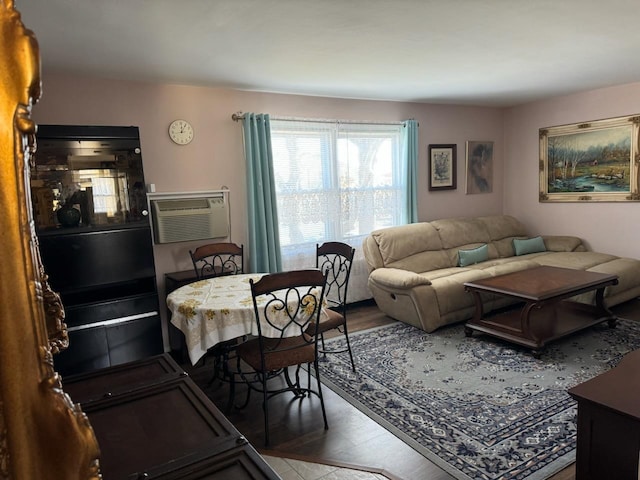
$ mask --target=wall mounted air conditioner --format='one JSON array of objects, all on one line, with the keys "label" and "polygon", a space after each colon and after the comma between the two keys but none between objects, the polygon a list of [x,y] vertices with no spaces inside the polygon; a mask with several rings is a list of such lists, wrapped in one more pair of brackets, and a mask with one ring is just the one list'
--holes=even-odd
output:
[{"label": "wall mounted air conditioner", "polygon": [[221,194],[199,197],[155,199],[150,199],[154,231],[154,239],[157,244],[217,238],[229,236],[229,215],[228,196]]}]

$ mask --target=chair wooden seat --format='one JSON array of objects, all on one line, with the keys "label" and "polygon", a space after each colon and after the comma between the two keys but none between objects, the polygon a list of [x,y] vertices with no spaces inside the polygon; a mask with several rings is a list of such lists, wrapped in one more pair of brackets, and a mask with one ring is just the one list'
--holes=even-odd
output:
[{"label": "chair wooden seat", "polygon": [[316,325],[315,323],[310,324],[306,332],[310,335],[314,335],[316,330],[316,326],[318,325],[318,333],[325,333],[332,330],[342,326],[346,323],[346,319],[343,315],[336,311],[331,309],[325,309],[326,318],[323,318],[320,323]]},{"label": "chair wooden seat", "polygon": [[265,351],[265,362],[263,367],[261,360],[261,355],[259,342],[258,338],[245,342],[237,347],[237,353],[252,369],[258,372],[265,372],[278,370],[289,366],[293,363],[298,364],[310,363],[314,362],[315,356],[315,350],[314,345],[300,337],[293,337],[291,338],[277,339],[263,338],[263,344]]},{"label": "chair wooden seat", "polygon": [[[318,362],[318,343],[319,333],[309,334],[309,325],[318,324],[323,309],[326,277],[319,269],[310,269],[276,273],[266,275],[256,282],[250,281],[258,337],[247,341],[238,346],[236,350],[238,358],[237,364],[239,375],[247,383],[249,395],[252,390],[259,391],[263,396],[265,445],[269,446],[269,399],[276,395],[291,391],[297,400],[312,394],[320,398],[324,427],[328,430],[328,425],[322,392]],[[268,385],[269,381],[282,375],[286,382],[283,387],[281,381],[278,386]],[[307,366],[306,384],[300,379],[300,371],[303,365]],[[311,387],[311,371],[312,365],[316,376],[316,388]],[[247,365],[253,368],[251,372],[242,371]],[[290,369],[295,372],[292,380]]]}]

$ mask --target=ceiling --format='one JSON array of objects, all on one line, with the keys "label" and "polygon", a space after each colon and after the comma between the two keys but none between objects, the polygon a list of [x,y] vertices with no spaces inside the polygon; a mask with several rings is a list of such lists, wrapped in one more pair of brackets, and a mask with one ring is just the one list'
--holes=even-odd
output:
[{"label": "ceiling", "polygon": [[14,0],[26,27],[34,31],[40,45],[43,71],[62,71],[125,80],[234,88],[244,90],[346,98],[492,106],[511,106],[563,94],[640,81],[640,2],[634,0],[129,0]]}]

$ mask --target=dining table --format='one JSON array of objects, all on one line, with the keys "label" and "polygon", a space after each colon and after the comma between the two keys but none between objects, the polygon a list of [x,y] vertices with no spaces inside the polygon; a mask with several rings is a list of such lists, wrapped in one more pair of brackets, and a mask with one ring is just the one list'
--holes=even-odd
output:
[{"label": "dining table", "polygon": [[[165,299],[171,314],[171,324],[183,333],[190,362],[194,365],[216,344],[250,335],[258,335],[258,327],[255,315],[250,281],[258,282],[266,273],[251,273],[219,276],[203,279],[184,285],[170,293]],[[280,337],[281,332],[263,320],[261,324],[262,336]],[[284,331],[284,336],[293,336],[301,334],[299,328],[290,328]],[[324,307],[321,316],[326,315]]]}]

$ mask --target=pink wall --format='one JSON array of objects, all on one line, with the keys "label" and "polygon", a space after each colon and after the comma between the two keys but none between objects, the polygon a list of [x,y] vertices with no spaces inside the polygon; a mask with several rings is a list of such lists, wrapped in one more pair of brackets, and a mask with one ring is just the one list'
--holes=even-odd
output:
[{"label": "pink wall", "polygon": [[[238,111],[264,113],[276,116],[392,122],[412,118],[419,120],[419,220],[431,220],[445,217],[502,214],[503,202],[503,109],[373,101],[360,101],[321,97],[269,94],[203,87],[127,82],[50,73],[45,71],[43,75],[43,96],[33,110],[34,121],[43,124],[117,125],[134,125],[140,128],[146,182],[155,184],[158,192],[213,190],[229,186],[232,222],[231,241],[247,244],[245,165],[243,153],[241,125],[231,120],[231,114]],[[465,195],[465,143],[468,139],[494,141],[494,188],[491,194]],[[430,143],[457,144],[457,190],[428,192],[427,148]],[[160,245],[154,247],[159,290],[162,298],[164,290],[164,273],[192,268],[187,251],[202,241]],[[195,130],[194,140],[188,146],[177,146],[170,141],[167,132],[169,123],[176,118],[189,119]]]},{"label": "pink wall", "polygon": [[538,132],[540,128],[635,114],[640,113],[640,83],[589,91],[578,94],[560,97],[525,105],[505,111],[504,144],[505,169],[504,174],[504,213],[511,214],[522,220],[533,232],[575,235],[581,237],[593,250],[631,257],[640,258],[640,204],[635,202],[623,203],[538,203],[539,183],[539,153]]},{"label": "pink wall", "polygon": [[[238,111],[268,113],[276,116],[393,122],[413,118],[419,121],[419,219],[425,221],[447,217],[509,213],[522,220],[535,233],[578,235],[594,250],[640,258],[637,238],[640,231],[638,203],[539,203],[538,130],[544,127],[640,113],[640,83],[596,90],[505,109],[428,104],[353,100],[258,93],[216,88],[130,82],[49,73],[43,73],[43,96],[32,112],[37,123],[104,125],[135,125],[140,127],[146,183],[155,183],[158,192],[214,190],[224,185],[230,188],[232,226],[231,241],[247,244],[245,169],[241,126],[231,120],[231,114]],[[465,144],[467,140],[494,140],[494,189],[491,194],[465,195]],[[428,192],[427,159],[428,144],[453,143],[457,145],[457,190]],[[188,251],[201,241],[154,246],[159,289],[162,297],[164,273],[191,268]],[[188,119],[195,128],[195,140],[187,146],[177,146],[170,141],[167,132],[169,123],[176,118]]]},{"label": "pink wall", "polygon": [[[231,120],[232,113],[239,111],[265,112],[275,116],[381,121],[398,121],[412,117],[420,122],[419,199],[419,218],[425,220],[454,216],[502,213],[502,111],[498,109],[355,100],[256,93],[214,88],[125,82],[44,73],[42,100],[34,107],[33,116],[38,123],[136,125],[140,127],[146,182],[155,184],[158,192],[206,190],[218,189],[224,185],[231,189],[232,241],[247,243],[245,170],[241,125]],[[491,140],[495,142],[494,190],[492,194],[464,195],[465,140]],[[456,143],[458,151],[457,191],[429,192],[427,188],[427,148],[429,143]],[[194,244],[156,245],[157,266],[160,273],[191,267],[187,252]],[[167,134],[168,125],[175,118],[188,119],[194,127],[195,137],[191,144],[184,146],[173,145]]]}]

